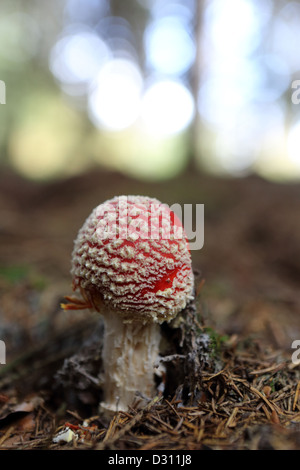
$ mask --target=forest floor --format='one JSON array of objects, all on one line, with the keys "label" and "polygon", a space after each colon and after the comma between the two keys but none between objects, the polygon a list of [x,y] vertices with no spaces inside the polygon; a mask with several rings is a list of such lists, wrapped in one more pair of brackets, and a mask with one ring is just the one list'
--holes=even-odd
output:
[{"label": "forest floor", "polygon": [[[98,171],[68,180],[41,184],[25,181],[13,174],[3,172],[0,178],[0,338],[5,344],[6,364],[0,364],[0,449],[64,449],[189,450],[212,449],[300,449],[300,365],[293,362],[293,341],[300,340],[300,219],[299,215],[300,185],[274,184],[255,177],[240,179],[219,179],[194,173],[163,183],[138,182],[117,174]],[[170,393],[157,397],[141,409],[130,408],[127,413],[118,412],[111,421],[105,421],[98,411],[100,391],[94,374],[101,342],[100,316],[86,311],[71,312],[60,310],[64,295],[71,294],[70,256],[77,231],[95,206],[115,195],[140,194],[155,197],[168,204],[205,204],[205,240],[203,249],[192,252],[193,266],[199,272],[197,307],[202,329],[212,338],[216,365],[202,369],[199,400],[190,404],[182,402],[175,388],[165,387]]]}]

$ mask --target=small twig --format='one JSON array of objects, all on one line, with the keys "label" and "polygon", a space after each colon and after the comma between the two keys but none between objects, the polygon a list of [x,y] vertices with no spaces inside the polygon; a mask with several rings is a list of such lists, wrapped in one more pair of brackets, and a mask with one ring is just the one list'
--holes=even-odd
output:
[{"label": "small twig", "polygon": [[259,375],[268,373],[272,372],[273,373],[277,372],[282,369],[286,367],[286,363],[281,363],[283,364],[275,365],[263,369],[259,369],[255,370],[249,372],[249,375]]},{"label": "small twig", "polygon": [[300,380],[297,384],[297,385],[294,398],[292,410],[295,411],[297,404],[299,396],[300,388]]},{"label": "small twig", "polygon": [[4,434],[0,439],[0,446],[9,438],[12,433],[12,432],[14,428],[14,426],[10,426]]},{"label": "small twig", "polygon": [[115,415],[113,419],[110,424],[109,428],[105,437],[101,443],[96,446],[96,450],[102,450],[108,447],[113,445],[116,441],[123,437],[128,431],[140,421],[146,412],[150,411],[153,405],[157,403],[162,400],[162,397],[156,397],[151,401],[142,409],[125,425],[121,428],[119,432],[115,433],[115,435],[108,439],[107,435],[112,433],[112,431],[116,418],[122,413]]},{"label": "small twig", "polygon": [[173,355],[164,356],[160,358],[154,363],[154,367],[157,368],[158,368],[160,363],[163,363],[170,362],[178,360],[182,360],[186,359],[186,357],[185,355],[175,354],[171,354]]}]

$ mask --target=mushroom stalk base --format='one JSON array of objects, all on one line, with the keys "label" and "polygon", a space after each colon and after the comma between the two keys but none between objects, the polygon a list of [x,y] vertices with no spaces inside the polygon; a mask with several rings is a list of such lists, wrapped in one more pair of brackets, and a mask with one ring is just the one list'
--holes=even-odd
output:
[{"label": "mushroom stalk base", "polygon": [[114,313],[111,313],[104,316],[105,327],[103,351],[104,381],[104,399],[100,406],[100,410],[105,412],[127,411],[128,407],[133,404],[137,391],[144,397],[152,397],[155,389],[154,380],[154,364],[157,359],[159,352],[160,334],[159,325],[156,323],[150,323],[144,324],[140,322],[125,323],[120,316]]}]

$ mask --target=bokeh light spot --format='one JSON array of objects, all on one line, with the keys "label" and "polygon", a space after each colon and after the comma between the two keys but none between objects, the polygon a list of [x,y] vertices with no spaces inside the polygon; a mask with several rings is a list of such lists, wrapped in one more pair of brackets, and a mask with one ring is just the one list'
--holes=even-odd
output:
[{"label": "bokeh light spot", "polygon": [[180,75],[187,71],[191,66],[195,58],[195,44],[189,32],[186,24],[177,17],[167,17],[151,22],[145,32],[145,49],[148,63],[150,67],[160,73],[171,75]]},{"label": "bokeh light spot", "polygon": [[133,124],[139,115],[140,105],[140,98],[143,82],[141,74],[137,66],[131,61],[124,59],[113,59],[103,66],[94,83],[88,98],[88,107],[91,120],[98,127],[114,131],[122,130]]},{"label": "bokeh light spot", "polygon": [[145,126],[149,131],[158,135],[162,135],[175,134],[185,129],[192,121],[194,114],[194,101],[191,92],[180,82],[168,80],[162,80],[154,83],[147,89],[144,95],[142,105],[142,116]]},{"label": "bokeh light spot", "polygon": [[59,40],[51,51],[50,60],[50,68],[55,77],[63,84],[72,85],[86,85],[80,89],[86,90],[86,86],[97,74],[102,66],[110,57],[110,51],[106,44],[94,32],[88,31],[79,31],[75,33],[65,36]]}]

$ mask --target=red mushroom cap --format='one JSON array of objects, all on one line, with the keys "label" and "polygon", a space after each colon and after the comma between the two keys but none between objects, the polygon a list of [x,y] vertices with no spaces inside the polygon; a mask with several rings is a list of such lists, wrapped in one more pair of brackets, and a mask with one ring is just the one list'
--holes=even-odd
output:
[{"label": "red mushroom cap", "polygon": [[188,242],[180,221],[170,209],[156,199],[140,196],[120,196],[107,201],[95,208],[80,230],[75,241],[72,260],[73,289],[80,288],[84,298],[103,314],[112,309],[122,316],[125,321],[137,320],[142,322],[153,321],[158,322],[169,321],[177,315],[193,297],[193,275]]}]

